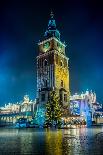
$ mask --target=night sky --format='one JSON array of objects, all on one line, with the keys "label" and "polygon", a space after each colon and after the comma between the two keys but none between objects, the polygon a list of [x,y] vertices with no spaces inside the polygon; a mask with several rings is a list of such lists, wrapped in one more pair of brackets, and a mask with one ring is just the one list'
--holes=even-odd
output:
[{"label": "night sky", "polygon": [[11,1],[4,1],[0,5],[0,106],[6,104],[4,103],[21,101],[25,94],[29,94],[31,99],[35,99],[36,95],[36,57],[38,54],[38,49],[37,45],[38,41],[42,38],[47,27],[48,21],[50,17],[50,13],[51,9],[53,10],[55,19],[56,21],[57,27],[61,34],[61,40],[66,42],[67,46],[66,51],[67,56],[71,59],[69,60],[70,76],[70,85],[71,93],[80,92],[87,90],[85,89],[94,90],[97,94],[97,98],[100,103],[103,103],[103,40],[103,7],[99,1],[91,0],[87,1],[83,0],[77,2],[77,0],[70,0],[52,1],[41,1],[29,0],[28,2],[24,1],[15,0]]}]

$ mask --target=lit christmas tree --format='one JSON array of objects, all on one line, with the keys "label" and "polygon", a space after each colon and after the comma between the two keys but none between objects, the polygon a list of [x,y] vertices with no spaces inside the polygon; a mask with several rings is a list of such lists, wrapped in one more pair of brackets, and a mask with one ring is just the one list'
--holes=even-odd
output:
[{"label": "lit christmas tree", "polygon": [[53,126],[55,125],[56,126],[60,124],[62,115],[62,109],[60,104],[59,103],[59,99],[56,94],[55,91],[52,91],[50,94],[49,100],[48,101],[46,105],[46,124]]}]

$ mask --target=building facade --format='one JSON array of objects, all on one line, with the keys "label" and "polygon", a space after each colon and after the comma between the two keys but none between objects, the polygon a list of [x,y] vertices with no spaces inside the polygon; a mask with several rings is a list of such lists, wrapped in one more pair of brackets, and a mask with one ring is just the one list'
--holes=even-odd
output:
[{"label": "building facade", "polygon": [[65,43],[61,42],[60,36],[60,32],[57,30],[56,25],[56,24],[53,13],[51,13],[50,18],[46,32],[45,32],[43,40],[38,43],[39,51],[39,53],[37,57],[37,95],[38,101],[40,104],[44,104],[47,103],[50,93],[53,89],[56,92],[60,99],[60,103],[64,106],[68,105],[69,95],[69,75],[68,62],[68,58],[65,53],[65,47],[66,47]]},{"label": "building facade", "polygon": [[73,116],[79,116],[85,119],[86,120],[86,124],[89,126],[90,125],[94,122],[95,123],[97,123],[96,116],[98,116],[99,123],[100,121],[101,123],[101,119],[103,115],[102,112],[102,106],[101,104],[97,102],[96,97],[96,93],[91,91],[88,91],[88,89],[85,93],[77,94],[77,93],[72,96],[70,96],[70,111]]},{"label": "building facade", "polygon": [[25,95],[23,99],[23,101],[15,103],[11,103],[5,104],[5,106],[4,107],[0,107],[0,126],[10,125],[15,124],[16,121],[20,118],[26,118],[30,121],[34,118],[36,110],[37,110],[36,101],[35,99],[34,101],[30,100],[30,99],[28,95]]},{"label": "building facade", "polygon": [[5,106],[4,107],[0,107],[0,112],[1,116],[3,114],[12,114],[21,113],[28,112],[32,113],[33,116],[36,109],[36,100],[32,101],[32,99],[31,101],[28,95],[25,95],[23,99],[23,101],[22,101],[18,103],[19,102],[15,103],[11,103],[5,104]]}]

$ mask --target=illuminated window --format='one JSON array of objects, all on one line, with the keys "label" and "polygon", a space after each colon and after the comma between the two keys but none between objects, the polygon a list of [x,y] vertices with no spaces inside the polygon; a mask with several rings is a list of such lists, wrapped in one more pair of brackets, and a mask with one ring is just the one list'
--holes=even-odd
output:
[{"label": "illuminated window", "polygon": [[42,94],[41,97],[41,101],[45,101],[45,94]]}]

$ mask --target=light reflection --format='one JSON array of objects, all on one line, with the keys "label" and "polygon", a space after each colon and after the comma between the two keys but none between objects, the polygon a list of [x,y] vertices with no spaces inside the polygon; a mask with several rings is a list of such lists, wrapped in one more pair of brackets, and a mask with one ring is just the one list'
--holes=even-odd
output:
[{"label": "light reflection", "polygon": [[49,154],[47,155],[51,154],[51,151],[53,155],[62,155],[62,130],[58,130],[55,132],[56,131],[52,131],[48,129],[47,130],[46,132],[47,132],[45,136],[46,140],[45,138],[46,142],[46,154]]},{"label": "light reflection", "polygon": [[20,137],[20,149],[21,155],[24,154],[30,153],[32,149],[32,144],[31,146],[32,140],[32,133],[25,133],[27,134],[23,133],[25,134],[22,133]]},{"label": "light reflection", "polygon": [[103,141],[103,128],[101,127],[97,127],[93,128],[89,128],[71,129],[60,130],[40,129],[18,129],[20,130],[12,129],[6,129],[4,128],[0,129],[0,152],[3,152],[5,155],[5,152],[8,152],[8,154],[13,153],[22,154],[33,154],[59,155],[73,155],[82,154],[80,155],[88,154],[93,155],[99,152],[100,151],[102,151]]},{"label": "light reflection", "polygon": [[78,139],[79,133],[79,129],[70,129],[68,130],[64,130],[63,135],[64,133],[63,143],[64,147],[64,151],[67,150],[67,153],[69,154],[73,153],[71,154],[75,154],[80,153],[80,150],[81,146],[79,138]]}]

